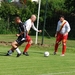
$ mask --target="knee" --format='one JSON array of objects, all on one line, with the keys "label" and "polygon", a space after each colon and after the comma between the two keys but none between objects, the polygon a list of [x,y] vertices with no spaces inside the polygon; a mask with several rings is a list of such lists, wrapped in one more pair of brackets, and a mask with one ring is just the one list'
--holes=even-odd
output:
[{"label": "knee", "polygon": [[66,46],[66,44],[67,43],[63,42],[63,46]]},{"label": "knee", "polygon": [[57,40],[55,44],[59,44],[59,42]]},{"label": "knee", "polygon": [[27,43],[32,44],[34,42],[31,40]]},{"label": "knee", "polygon": [[63,40],[62,43],[63,46],[67,45],[66,44],[66,40]]},{"label": "knee", "polygon": [[17,48],[16,44],[13,42],[11,44],[12,47]]},{"label": "knee", "polygon": [[12,41],[11,46],[14,46],[14,43]]}]

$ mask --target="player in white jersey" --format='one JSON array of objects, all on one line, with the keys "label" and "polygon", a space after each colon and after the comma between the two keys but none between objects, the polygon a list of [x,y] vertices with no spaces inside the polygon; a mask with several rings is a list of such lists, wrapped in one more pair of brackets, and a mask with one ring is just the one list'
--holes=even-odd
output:
[{"label": "player in white jersey", "polygon": [[64,16],[60,16],[60,20],[58,22],[56,33],[55,35],[56,39],[55,47],[54,56],[58,50],[58,47],[60,43],[61,40],[62,42],[62,55],[60,56],[64,56],[65,55],[66,47],[66,42],[68,37],[68,33],[69,33],[71,29],[69,24],[68,21],[67,22],[64,18]]},{"label": "player in white jersey", "polygon": [[34,23],[36,20],[36,16],[35,15],[31,15],[30,19],[27,20],[24,24],[26,28],[27,32],[26,38],[26,42],[28,42],[23,52],[24,55],[29,56],[28,51],[28,50],[32,43],[32,39],[31,38],[28,34],[31,28],[35,30],[37,32],[43,32],[40,30],[36,29],[35,25],[34,27]]}]

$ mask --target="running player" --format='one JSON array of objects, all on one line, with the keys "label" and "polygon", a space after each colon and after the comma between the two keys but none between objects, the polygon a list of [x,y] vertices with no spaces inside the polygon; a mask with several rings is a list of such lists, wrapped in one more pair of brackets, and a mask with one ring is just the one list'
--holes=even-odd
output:
[{"label": "running player", "polygon": [[19,17],[17,17],[16,16],[15,21],[19,26],[18,30],[19,28],[19,34],[16,34],[17,38],[18,37],[16,41],[12,42],[11,46],[12,44],[12,47],[8,52],[6,55],[6,56],[10,56],[15,49],[16,49],[17,53],[17,57],[19,57],[21,54],[21,52],[18,47],[23,43],[25,42],[26,38],[25,39],[26,35],[26,30],[24,25]]},{"label": "running player", "polygon": [[29,56],[28,51],[28,50],[32,43],[33,42],[30,36],[28,35],[31,28],[35,30],[37,32],[43,32],[41,30],[37,30],[34,25],[34,23],[36,20],[36,16],[35,15],[31,15],[30,19],[27,20],[24,24],[26,27],[27,33],[26,38],[26,42],[28,42],[23,52],[24,55]]},{"label": "running player", "polygon": [[67,37],[68,39],[68,34],[70,31],[70,26],[68,22],[64,19],[64,16],[60,16],[60,20],[58,22],[56,33],[55,35],[56,39],[55,49],[54,54],[55,55],[58,49],[58,47],[60,43],[61,40],[62,42],[62,55],[60,56],[65,56],[66,47]]}]

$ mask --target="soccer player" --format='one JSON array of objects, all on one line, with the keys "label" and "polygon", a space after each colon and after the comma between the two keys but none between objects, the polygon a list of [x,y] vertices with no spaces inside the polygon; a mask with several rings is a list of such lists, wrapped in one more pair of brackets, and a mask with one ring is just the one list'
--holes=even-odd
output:
[{"label": "soccer player", "polygon": [[54,54],[55,56],[58,50],[58,47],[61,41],[62,41],[62,55],[60,56],[65,56],[66,48],[66,44],[68,36],[68,32],[69,33],[71,29],[69,24],[68,21],[67,22],[62,14],[60,17],[60,21],[59,19],[56,32],[55,36],[56,38],[55,49]]},{"label": "soccer player", "polygon": [[11,46],[12,44],[12,47],[8,52],[6,55],[6,56],[10,56],[16,48],[17,53],[17,57],[19,57],[21,54],[21,52],[18,47],[23,43],[25,42],[26,38],[25,39],[26,35],[26,29],[24,25],[19,17],[16,17],[15,20],[15,22],[20,26],[18,27],[19,33],[15,35],[18,37],[16,41],[12,42]]},{"label": "soccer player", "polygon": [[26,27],[27,33],[26,38],[26,42],[28,42],[23,52],[24,55],[29,56],[28,51],[29,48],[33,42],[30,36],[28,35],[31,28],[35,30],[37,32],[43,32],[41,30],[37,30],[34,25],[34,23],[36,20],[36,16],[34,14],[32,15],[31,16],[24,24]]}]

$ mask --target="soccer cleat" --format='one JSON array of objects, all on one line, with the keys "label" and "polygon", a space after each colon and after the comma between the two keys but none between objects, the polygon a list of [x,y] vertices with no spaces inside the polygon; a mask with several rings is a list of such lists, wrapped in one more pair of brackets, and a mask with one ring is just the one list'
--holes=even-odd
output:
[{"label": "soccer cleat", "polygon": [[63,54],[61,55],[59,56],[66,56]]},{"label": "soccer cleat", "polygon": [[18,53],[16,57],[18,57],[22,54],[20,53],[19,55]]},{"label": "soccer cleat", "polygon": [[54,55],[56,55],[56,52],[54,52]]},{"label": "soccer cleat", "polygon": [[13,54],[8,54],[8,53],[4,56],[11,56]]},{"label": "soccer cleat", "polygon": [[23,55],[29,56],[28,52],[23,52]]},{"label": "soccer cleat", "polygon": [[5,56],[11,56],[14,51],[9,52],[11,51],[9,50]]}]

